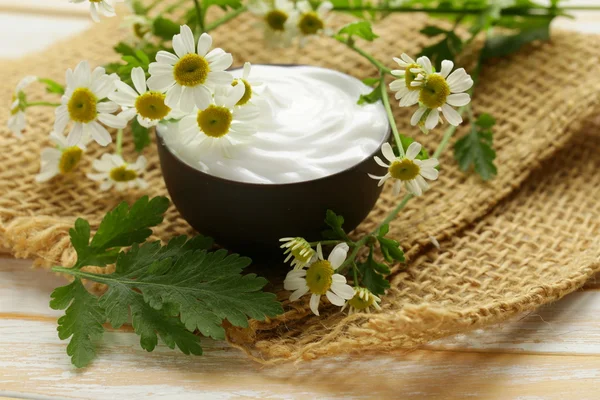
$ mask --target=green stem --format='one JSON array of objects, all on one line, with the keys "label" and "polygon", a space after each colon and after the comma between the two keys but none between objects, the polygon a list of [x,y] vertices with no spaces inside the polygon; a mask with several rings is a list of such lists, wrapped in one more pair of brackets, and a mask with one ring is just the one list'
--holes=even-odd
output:
[{"label": "green stem", "polygon": [[230,12],[222,17],[214,21],[206,26],[206,32],[212,31],[221,25],[228,22],[233,19],[237,17],[246,11],[247,11],[247,7],[246,6],[242,6],[242,7]]},{"label": "green stem", "polygon": [[355,287],[359,287],[358,275],[357,271],[357,267],[355,262],[352,262],[353,274],[354,282],[353,282]]},{"label": "green stem", "polygon": [[354,45],[351,41],[340,38],[335,38],[337,40],[356,52],[365,58],[373,65],[379,70],[387,74],[391,72],[391,69],[388,68],[368,53],[360,48]]},{"label": "green stem", "polygon": [[200,0],[193,0],[195,5],[196,14],[197,22],[198,26],[197,27],[198,34],[200,34],[206,32],[204,22],[204,16],[202,6],[199,1]]},{"label": "green stem", "polygon": [[341,240],[325,240],[321,241],[309,242],[310,247],[311,246],[315,246],[319,244],[319,243],[323,246],[332,245],[336,245],[342,242]]},{"label": "green stem", "polygon": [[122,152],[123,132],[123,130],[121,129],[119,129],[117,132],[116,147],[116,154],[121,156]]},{"label": "green stem", "polygon": [[403,157],[405,154],[403,147],[397,127],[390,104],[385,82],[385,76],[382,72],[380,80],[380,84],[381,96],[387,115],[394,137],[400,156]]},{"label": "green stem", "polygon": [[388,224],[395,219],[395,218],[400,211],[405,207],[409,200],[413,198],[414,197],[413,195],[409,193],[410,194],[406,194],[402,200],[394,209],[377,227],[373,232],[374,234],[378,231],[381,226]]},{"label": "green stem", "polygon": [[353,248],[352,252],[340,266],[336,270],[337,273],[343,273],[350,264],[353,263],[357,255],[360,250],[366,243],[370,235],[366,235],[358,241],[352,244]]},{"label": "green stem", "polygon": [[56,103],[40,101],[41,102],[32,102],[26,103],[26,107],[35,106],[44,106],[57,107],[61,105],[61,103]]}]

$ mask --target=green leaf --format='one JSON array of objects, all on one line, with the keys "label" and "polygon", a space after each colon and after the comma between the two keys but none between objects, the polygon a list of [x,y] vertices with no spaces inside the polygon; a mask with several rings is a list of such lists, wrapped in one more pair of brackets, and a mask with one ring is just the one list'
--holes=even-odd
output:
[{"label": "green leaf", "polygon": [[150,134],[149,133],[149,129],[144,127],[140,125],[136,118],[134,118],[131,123],[131,130],[136,151],[141,152],[143,149],[151,144]]},{"label": "green leaf", "polygon": [[124,56],[134,56],[136,51],[135,50],[135,49],[126,43],[124,42],[119,42],[114,48],[115,52],[116,52]]},{"label": "green leaf", "polygon": [[373,32],[371,22],[363,20],[350,23],[341,28],[338,32],[336,36],[342,37],[346,36],[349,38],[356,36],[368,41],[372,41],[378,37],[380,37]]},{"label": "green leaf", "polygon": [[370,93],[362,95],[360,95],[359,99],[356,103],[360,105],[367,104],[371,104],[381,100],[381,96],[382,94],[379,85],[378,85],[374,87],[374,88]]},{"label": "green leaf", "polygon": [[385,291],[390,288],[390,282],[383,276],[389,274],[390,272],[389,268],[385,265],[376,262],[373,257],[373,247],[371,247],[367,260],[363,263],[357,265],[361,278],[361,284],[373,293],[377,295],[381,295],[385,294]]},{"label": "green leaf", "polygon": [[219,7],[224,10],[226,10],[229,8],[234,9],[238,9],[243,6],[241,0],[205,0],[202,4],[205,10],[207,10],[210,6],[215,5]]},{"label": "green leaf", "polygon": [[75,268],[92,265],[99,266],[104,266],[115,261],[119,248],[130,246],[135,243],[142,243],[153,233],[149,228],[160,224],[163,219],[163,214],[168,207],[169,201],[164,197],[156,197],[150,200],[146,195],[137,201],[130,209],[126,202],[122,202],[113,210],[107,213],[90,243],[90,227],[88,222],[82,219],[77,220],[74,227],[69,231],[72,244],[77,252],[78,258]]},{"label": "green leaf", "polygon": [[[403,147],[405,150],[416,140],[411,137],[406,136],[404,135],[400,135],[400,139]],[[425,160],[429,158],[429,154],[425,146],[422,146],[421,150],[417,156],[414,158],[421,160]],[[394,148],[396,147],[395,142],[393,146]],[[397,150],[396,153],[397,155]]]},{"label": "green leaf", "polygon": [[362,80],[363,83],[369,86],[372,86],[379,83],[380,82],[380,78],[378,77],[369,77]]},{"label": "green leaf", "polygon": [[343,228],[344,220],[343,216],[339,216],[331,210],[327,210],[326,215],[325,222],[331,229],[323,232],[323,237],[330,239],[340,239],[345,241],[349,240],[349,239]]},{"label": "green leaf", "polygon": [[398,242],[392,239],[387,238],[383,237],[378,237],[378,243],[379,241],[381,251],[384,257],[387,262],[393,262],[395,261],[404,262],[405,260],[404,254]]},{"label": "green leaf", "polygon": [[429,57],[433,64],[435,66],[439,69],[443,60],[449,60],[454,61],[455,57],[462,51],[463,41],[452,31],[448,31],[445,37],[438,42],[430,46],[423,48],[423,49],[420,55]]},{"label": "green leaf", "polygon": [[71,358],[72,363],[79,368],[85,367],[92,361],[96,354],[95,342],[102,336],[104,329],[102,324],[106,321],[106,316],[98,304],[98,299],[87,291],[78,277],[71,284],[55,289],[51,295],[50,308],[57,310],[66,310],[65,315],[58,319],[58,333],[61,340],[71,339],[67,348],[67,353]]},{"label": "green leaf", "polygon": [[436,26],[429,25],[420,30],[420,33],[424,34],[425,36],[432,37],[442,34],[446,34],[449,32]]},{"label": "green leaf", "polygon": [[180,25],[170,19],[159,16],[154,20],[152,28],[154,35],[159,37],[165,40],[172,40],[173,36],[180,33]]},{"label": "green leaf", "polygon": [[471,131],[455,143],[454,150],[454,155],[459,164],[460,170],[466,171],[473,165],[475,170],[485,181],[492,179],[497,174],[497,170],[494,164],[494,159],[496,158],[496,154],[492,147],[493,139],[492,129],[495,123],[494,118],[487,114],[482,114],[476,121],[471,123]]},{"label": "green leaf", "polygon": [[38,81],[46,85],[46,91],[49,93],[53,93],[63,95],[65,92],[64,86],[50,79],[44,78],[39,78]]},{"label": "green leaf", "polygon": [[543,19],[532,25],[528,25],[521,30],[517,34],[511,35],[496,35],[487,39],[481,54],[482,59],[484,60],[495,57],[502,57],[518,51],[525,44],[538,40],[549,40],[550,36],[550,26],[551,18],[547,19]]}]

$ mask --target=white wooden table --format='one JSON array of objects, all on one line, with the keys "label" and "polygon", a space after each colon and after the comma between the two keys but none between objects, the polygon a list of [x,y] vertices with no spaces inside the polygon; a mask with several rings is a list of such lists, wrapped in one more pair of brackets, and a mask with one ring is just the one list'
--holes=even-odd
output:
[{"label": "white wooden table", "polygon": [[[156,399],[170,398],[185,399],[212,398],[218,399],[257,398],[414,398],[557,399],[598,399],[600,383],[600,283],[592,281],[581,290],[556,303],[504,325],[434,342],[417,351],[365,357],[341,357],[294,365],[263,368],[249,361],[238,351],[222,343],[203,340],[205,354],[201,357],[189,357],[160,346],[151,354],[139,348],[137,336],[128,327],[106,334],[99,356],[89,368],[79,371],[73,369],[65,352],[66,343],[59,340],[56,333],[56,317],[61,314],[48,308],[49,293],[64,281],[50,272],[32,271],[30,261],[0,256],[0,398],[55,399]],[[85,6],[75,6],[64,0],[0,0],[0,47],[5,58],[14,58],[29,52],[38,51],[54,41],[76,33],[90,24]],[[578,14],[577,21],[557,21],[562,26],[590,32],[600,32],[600,14]],[[599,4],[598,0],[587,0],[576,4]]]}]

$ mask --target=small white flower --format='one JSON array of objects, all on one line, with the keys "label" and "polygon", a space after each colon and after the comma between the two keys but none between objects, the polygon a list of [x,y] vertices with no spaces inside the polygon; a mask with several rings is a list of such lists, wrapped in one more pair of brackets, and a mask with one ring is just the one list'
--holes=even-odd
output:
[{"label": "small white flower", "polygon": [[267,44],[273,47],[288,47],[291,43],[296,31],[295,27],[297,21],[298,13],[295,9],[293,1],[287,0],[275,0],[274,2],[262,0],[255,0],[248,3],[248,10],[261,18],[260,26],[262,27]]},{"label": "small white flower", "polygon": [[464,92],[473,87],[473,81],[463,68],[459,68],[450,74],[454,66],[453,62],[445,59],[442,63],[442,70],[438,73],[432,73],[425,68],[427,74],[426,78],[420,87],[419,98],[419,107],[412,117],[410,122],[414,126],[423,121],[425,130],[430,130],[435,128],[440,120],[440,111],[451,125],[458,126],[462,121],[462,116],[451,106],[458,107],[467,105],[470,101],[470,95]]},{"label": "small white flower", "polygon": [[285,250],[284,255],[288,254],[284,262],[287,262],[293,258],[291,265],[296,269],[302,269],[316,257],[316,252],[304,238],[298,237],[289,237],[280,239],[281,242],[285,242],[280,247]]},{"label": "small white flower", "polygon": [[382,310],[379,304],[381,302],[381,298],[375,295],[367,289],[362,287],[356,289],[354,297],[347,302],[342,309],[343,311],[349,305],[349,315],[359,312],[371,313],[371,307],[378,311]]},{"label": "small white flower", "polygon": [[[421,85],[426,75],[424,67],[427,63],[428,59],[425,57],[421,57],[416,61],[403,52],[400,58],[392,58],[402,69],[392,70],[391,74],[399,78],[390,83],[389,87],[392,91],[396,92],[395,97],[399,102],[399,107],[407,107],[418,103]],[[430,62],[428,67],[431,68]]]},{"label": "small white flower", "polygon": [[379,181],[378,186],[381,186],[390,178],[396,179],[393,190],[394,195],[399,195],[403,183],[409,192],[416,196],[419,196],[430,187],[424,179],[437,180],[439,173],[435,167],[439,164],[438,159],[432,158],[425,160],[419,160],[415,158],[420,152],[422,147],[418,142],[412,142],[408,148],[404,157],[396,157],[390,144],[384,143],[381,150],[384,156],[389,162],[389,164],[384,163],[377,155],[374,158],[377,164],[388,169],[388,172],[383,176],[377,176],[369,174],[370,177]]},{"label": "small white flower", "polygon": [[60,174],[68,174],[77,168],[81,160],[85,147],[81,144],[74,146],[68,146],[65,136],[52,131],[50,138],[56,145],[56,147],[47,147],[42,150],[40,155],[41,163],[40,173],[34,178],[38,182],[46,182]]},{"label": "small white flower", "polygon": [[69,146],[74,146],[81,142],[86,143],[90,137],[103,147],[112,142],[111,134],[99,122],[109,127],[123,129],[128,122],[112,114],[118,110],[118,105],[111,101],[104,101],[115,89],[116,75],[106,75],[104,68],[98,67],[91,73],[88,61],[82,61],[74,70],[68,69],[66,73],[67,88],[65,94],[62,98],[62,105],[55,110],[56,120],[54,126],[55,132],[62,133],[69,122],[74,123],[67,137]]},{"label": "small white flower", "polygon": [[245,88],[242,84],[227,88],[222,88],[215,93],[213,102],[207,107],[185,117],[179,122],[180,133],[184,145],[189,147],[200,157],[206,152],[218,150],[226,157],[231,157],[230,147],[245,143],[257,130],[256,120],[260,114],[260,109],[256,106],[249,104],[241,107],[235,105],[241,100],[245,93]]},{"label": "small white flower", "polygon": [[300,36],[300,46],[304,46],[310,38],[321,33],[330,34],[330,30],[326,28],[328,19],[328,14],[333,8],[332,2],[326,1],[319,4],[318,8],[314,10],[309,2],[305,0],[301,0],[296,4],[299,14],[296,21],[292,21],[286,22],[291,29],[295,29]]},{"label": "small white flower", "polygon": [[110,189],[114,186],[118,191],[122,191],[126,189],[138,188],[143,190],[148,187],[148,183],[143,179],[139,177],[145,170],[147,162],[145,156],[139,156],[134,164],[127,164],[120,155],[114,154],[109,154],[105,153],[99,160],[94,160],[93,167],[99,173],[88,173],[87,176],[90,179],[101,183],[99,188],[102,192]]},{"label": "small white flower", "polygon": [[295,269],[289,272],[284,281],[284,286],[285,290],[294,291],[290,296],[290,301],[295,301],[307,293],[311,292],[310,307],[313,313],[318,316],[319,312],[318,308],[322,294],[325,295],[332,304],[340,307],[344,306],[345,302],[354,296],[354,289],[346,283],[346,279],[343,275],[335,273],[335,270],[341,266],[346,258],[349,247],[346,243],[341,243],[336,246],[329,255],[328,260],[324,259],[320,243],[317,247],[317,257],[310,265],[307,269]]},{"label": "small white flower", "polygon": [[235,78],[232,83],[232,86],[235,86],[239,84],[243,84],[245,91],[242,97],[236,105],[239,106],[243,106],[247,104],[254,104],[253,100],[255,100],[258,94],[256,90],[257,87],[263,85],[263,82],[254,80],[250,78],[251,70],[251,63],[247,62],[244,63],[242,77],[240,78]]},{"label": "small white flower", "polygon": [[210,105],[212,97],[212,90],[220,86],[230,85],[233,79],[232,75],[224,70],[230,67],[233,61],[232,55],[219,48],[208,51],[212,45],[212,37],[206,33],[202,33],[195,48],[195,40],[191,30],[186,24],[180,27],[181,33],[173,37],[173,47],[176,55],[165,51],[159,51],[156,56],[156,62],[150,64],[149,69],[151,76],[148,80],[148,87],[154,91],[166,93],[166,104],[173,109],[179,108],[186,113],[192,112],[195,106],[202,111]]},{"label": "small white flower", "polygon": [[72,3],[78,3],[89,2],[90,12],[92,19],[96,22],[100,22],[100,14],[106,17],[112,17],[116,15],[113,5],[106,0],[68,0]]},{"label": "small white flower", "polygon": [[171,112],[171,108],[165,104],[165,94],[160,92],[148,91],[146,84],[146,79],[144,71],[141,67],[132,68],[131,75],[132,81],[135,89],[120,81],[115,82],[117,91],[109,94],[108,98],[121,106],[123,110],[118,116],[129,122],[136,116],[139,124],[147,128],[155,126],[162,120],[170,117]]},{"label": "small white flower", "polygon": [[128,28],[130,30],[131,34],[135,41],[149,41],[152,37],[152,20],[142,15],[127,15],[123,21],[123,26]]},{"label": "small white flower", "polygon": [[11,107],[10,111],[11,115],[7,124],[9,129],[18,137],[22,137],[22,133],[26,127],[26,117],[25,113],[26,107],[26,99],[25,88],[38,79],[36,76],[26,76],[18,83],[13,94]]}]

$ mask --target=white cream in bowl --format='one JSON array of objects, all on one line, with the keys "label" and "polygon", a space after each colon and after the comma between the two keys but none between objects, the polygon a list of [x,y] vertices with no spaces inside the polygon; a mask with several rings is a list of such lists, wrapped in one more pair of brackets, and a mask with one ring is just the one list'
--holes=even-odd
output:
[{"label": "white cream in bowl", "polygon": [[[250,137],[247,144],[236,145],[232,153],[232,158],[227,158],[220,152],[205,153],[200,161],[192,147],[184,145],[168,126],[159,126],[158,132],[168,147],[176,156],[189,165],[211,175],[239,182],[271,184],[300,182],[325,177],[342,171],[357,164],[373,154],[383,143],[389,128],[385,111],[381,103],[361,105],[356,104],[360,94],[369,93],[372,89],[353,77],[328,69],[306,66],[275,66],[253,65],[250,77],[252,81],[262,81],[264,85],[256,90],[266,103],[261,106],[266,115],[259,119],[258,132]],[[241,76],[242,70],[236,70],[232,73],[237,77]]]}]

